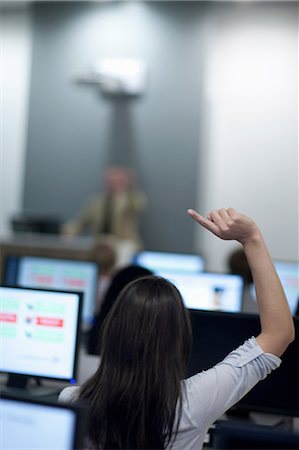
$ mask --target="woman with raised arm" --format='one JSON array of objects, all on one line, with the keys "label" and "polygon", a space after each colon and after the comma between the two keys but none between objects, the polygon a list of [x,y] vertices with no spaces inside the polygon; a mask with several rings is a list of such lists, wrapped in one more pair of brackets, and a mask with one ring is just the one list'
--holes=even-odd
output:
[{"label": "woman with raised arm", "polygon": [[188,210],[188,214],[201,225],[222,239],[235,239],[242,244],[251,269],[256,289],[261,321],[261,334],[255,338],[251,337],[213,368],[184,380],[191,343],[191,328],[188,312],[185,308],[180,294],[172,284],[162,278],[150,276],[132,282],[122,291],[108,316],[103,329],[101,362],[97,372],[81,387],[66,388],[60,395],[60,400],[67,401],[83,400],[87,405],[87,424],[88,446],[94,449],[201,449],[207,431],[214,421],[243,397],[252,387],[280,365],[280,356],[294,338],[293,322],[284,293],[259,229],[251,219],[230,208],[213,211],[205,218],[193,210]]},{"label": "woman with raised arm", "polygon": [[261,333],[256,339],[257,343],[260,345],[264,352],[268,352],[280,357],[294,337],[294,328],[292,316],[281,284],[269,254],[261,232],[257,226],[252,220],[236,211],[232,207],[228,209],[222,209],[210,213],[206,219],[193,210],[188,210],[189,215],[192,217],[200,224],[217,236],[225,240],[238,240],[242,245],[251,270],[255,287],[261,323]]}]

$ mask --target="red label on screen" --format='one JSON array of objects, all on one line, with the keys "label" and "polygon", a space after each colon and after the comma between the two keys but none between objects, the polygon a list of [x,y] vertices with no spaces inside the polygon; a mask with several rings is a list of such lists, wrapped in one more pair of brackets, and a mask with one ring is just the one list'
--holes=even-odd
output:
[{"label": "red label on screen", "polygon": [[41,284],[53,284],[53,277],[51,276],[39,275],[35,275],[34,278],[35,282]]},{"label": "red label on screen", "polygon": [[36,320],[36,325],[46,326],[57,327],[63,327],[64,325],[64,320],[62,319],[53,318],[41,317],[37,317]]},{"label": "red label on screen", "polygon": [[85,281],[86,280],[79,279],[65,278],[64,283],[65,281],[65,285],[71,286],[71,287],[84,288],[86,284]]},{"label": "red label on screen", "polygon": [[0,313],[0,322],[15,323],[17,320],[17,316],[16,314],[8,313]]}]

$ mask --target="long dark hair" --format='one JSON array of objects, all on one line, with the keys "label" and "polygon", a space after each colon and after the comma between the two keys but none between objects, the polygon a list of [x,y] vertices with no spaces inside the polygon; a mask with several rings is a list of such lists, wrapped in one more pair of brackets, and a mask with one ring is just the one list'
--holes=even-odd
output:
[{"label": "long dark hair", "polygon": [[94,448],[109,449],[164,449],[176,435],[182,410],[182,382],[184,378],[191,347],[192,335],[189,315],[183,304],[179,291],[167,280],[153,276],[147,276],[132,282],[123,289],[104,323],[102,342],[101,363],[96,373],[80,389],[80,398],[88,404],[87,418],[88,436]]}]

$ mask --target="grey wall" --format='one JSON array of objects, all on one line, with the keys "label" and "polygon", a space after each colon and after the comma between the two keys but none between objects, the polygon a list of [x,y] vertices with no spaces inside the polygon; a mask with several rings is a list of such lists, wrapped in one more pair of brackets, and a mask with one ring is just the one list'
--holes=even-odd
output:
[{"label": "grey wall", "polygon": [[[149,208],[142,218],[142,232],[147,248],[181,251],[192,251],[194,244],[194,229],[185,213],[186,208],[196,205],[198,138],[200,130],[199,107],[201,54],[199,34],[205,5],[191,2],[111,2],[102,4],[74,2],[65,4],[39,3],[34,8],[34,35],[24,202],[24,212],[57,215],[64,219],[73,216],[88,197],[100,187],[102,170],[109,163],[125,163],[134,167],[138,173],[140,184],[149,197]],[[95,86],[77,85],[73,79],[88,68],[93,61],[103,57],[139,57],[145,59],[149,69],[149,80],[148,89],[144,96],[134,99],[114,99],[103,96]]]}]

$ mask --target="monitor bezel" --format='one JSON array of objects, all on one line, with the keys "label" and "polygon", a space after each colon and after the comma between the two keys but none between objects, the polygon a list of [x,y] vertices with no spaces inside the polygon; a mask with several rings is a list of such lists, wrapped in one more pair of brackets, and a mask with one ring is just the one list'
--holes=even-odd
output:
[{"label": "monitor bezel", "polygon": [[[275,269],[277,272],[278,274],[278,271],[275,264],[277,263],[288,264],[295,266],[297,266],[298,270],[298,281],[299,279],[299,260],[283,259],[277,258],[273,258],[273,262]],[[298,290],[297,304],[295,304],[295,309],[292,313],[293,316],[297,316],[299,313],[299,292]],[[283,287],[285,290],[284,284]],[[279,277],[279,274],[278,275]]]},{"label": "monitor bezel", "polygon": [[0,288],[8,288],[24,290],[44,292],[74,294],[78,295],[78,301],[77,324],[76,337],[74,361],[72,373],[74,375],[70,378],[65,378],[49,377],[38,374],[29,374],[24,373],[1,370],[0,367],[0,373],[9,375],[7,376],[14,375],[24,378],[33,378],[43,380],[50,380],[64,382],[68,382],[72,384],[77,384],[78,367],[79,357],[79,352],[81,336],[81,327],[83,300],[83,293],[79,291],[68,291],[60,290],[44,289],[23,287],[11,285],[1,284]]},{"label": "monitor bezel", "polygon": [[[298,280],[299,278],[299,262],[298,260],[294,260],[284,259],[273,258],[272,261],[278,276],[280,278],[277,268],[275,264],[277,263],[288,264],[296,266],[297,264],[298,268]],[[292,315],[295,317],[299,315],[299,290],[298,293],[297,304],[295,304],[295,308],[294,311],[291,310]],[[250,288],[250,289],[254,289],[254,284],[253,282],[249,284]],[[251,300],[256,302],[256,294],[254,290],[254,299]],[[281,279],[280,279],[283,288],[285,291],[285,288],[283,284]],[[289,308],[291,309],[290,306],[289,304]]]},{"label": "monitor bezel", "polygon": [[[148,268],[144,265],[139,263],[138,260],[139,255],[146,253],[153,254],[166,255],[171,257],[172,255],[177,256],[184,256],[182,257],[188,256],[192,257],[197,258],[202,261],[203,269],[201,270],[193,271],[189,273],[195,274],[204,272],[206,267],[206,260],[203,255],[195,253],[191,253],[167,251],[153,250],[145,249],[137,252],[133,255],[132,259],[132,263],[140,266]],[[183,267],[182,269],[179,270],[183,270]],[[151,267],[150,270],[152,270]]]},{"label": "monitor bezel", "polygon": [[[278,444],[282,444],[286,439],[293,446],[289,448],[294,450],[293,444],[299,444],[299,433],[286,428],[275,428],[272,426],[255,423],[250,421],[246,422],[226,420],[217,420],[214,427],[211,431],[212,447],[218,450],[230,448],[250,448],[248,447],[236,447],[236,445],[240,443],[240,438],[243,443],[248,445],[248,437],[253,436],[252,448],[260,449],[262,444],[267,444],[267,449],[273,443],[279,440]],[[266,441],[269,437],[271,441]]]},{"label": "monitor bezel", "polygon": [[[65,262],[89,263],[93,264],[96,270],[95,296],[93,300],[94,306],[96,301],[98,282],[100,275],[100,266],[95,260],[91,259],[71,258],[67,258],[58,256],[48,255],[39,255],[24,253],[19,254],[13,253],[7,253],[4,259],[4,263],[3,278],[1,285],[9,285],[6,281],[7,277],[7,270],[8,262],[9,258],[18,258],[19,260],[22,258],[31,258],[44,259],[55,260]],[[89,328],[94,319],[94,313],[91,318],[91,322],[88,320],[84,320],[83,316],[81,319],[81,327],[85,325]],[[67,290],[33,287],[27,286],[25,288],[35,289],[39,289],[63,292],[68,292]],[[20,285],[16,283],[15,285],[10,284],[10,286],[17,287],[25,287]],[[83,293],[83,301],[86,296],[84,291],[79,291]],[[70,292],[80,292],[75,290]],[[83,312],[83,306],[82,309]]]},{"label": "monitor bezel", "polygon": [[285,263],[294,264],[299,266],[299,260],[286,259],[282,258],[273,258],[272,260],[274,264],[277,263]]},{"label": "monitor bezel", "polygon": [[74,414],[75,419],[74,428],[74,434],[72,440],[72,450],[75,450],[81,448],[83,443],[85,426],[85,411],[83,403],[78,402],[74,403],[59,403],[53,400],[47,400],[40,398],[36,398],[31,396],[25,391],[22,393],[18,393],[18,395],[0,391],[0,400],[2,399],[11,401],[15,402],[19,402],[27,404],[31,404],[39,406],[43,406],[70,411]]},{"label": "monitor bezel", "polygon": [[185,307],[189,310],[199,311],[206,312],[211,312],[215,313],[217,312],[221,313],[234,314],[243,314],[244,296],[244,289],[245,285],[244,280],[241,275],[237,274],[233,274],[224,272],[216,271],[202,271],[197,273],[193,273],[183,274],[187,277],[198,277],[208,275],[206,276],[212,275],[221,276],[229,278],[238,278],[240,282],[241,280],[240,306],[240,310],[238,311],[234,311],[206,309],[196,308],[196,309],[189,307],[185,305]]},{"label": "monitor bezel", "polygon": [[[239,401],[228,410],[233,416],[243,415],[244,413],[255,412],[285,416],[286,417],[299,417],[299,407],[297,410],[291,409],[268,406],[264,406],[261,404],[253,403],[247,400],[246,396],[251,393],[251,389],[247,394],[242,397]],[[234,320],[236,320],[240,317],[246,320],[255,320],[260,329],[260,318],[258,314],[246,313],[243,312],[239,313],[219,311],[198,310],[190,309],[188,307],[188,311],[204,316],[213,316],[224,317],[222,316],[230,317]],[[297,330],[299,328],[299,317],[292,317]],[[204,370],[207,370],[211,368],[223,359],[222,358],[210,366],[202,369],[198,373]],[[252,336],[249,336],[241,339],[240,346],[247,339],[248,339]],[[296,342],[289,345],[294,345],[299,342],[299,336],[296,336]],[[236,346],[228,350],[227,354],[237,348]],[[186,375],[189,377],[195,375],[195,373]],[[190,358],[189,365],[191,362],[191,353]],[[283,364],[283,354],[282,356],[282,366]],[[297,361],[297,365],[299,369],[299,364]],[[255,337],[259,334],[256,334]],[[271,377],[270,373],[269,377]]]}]

